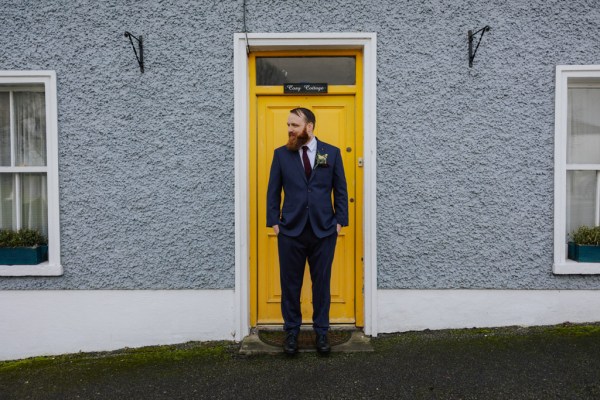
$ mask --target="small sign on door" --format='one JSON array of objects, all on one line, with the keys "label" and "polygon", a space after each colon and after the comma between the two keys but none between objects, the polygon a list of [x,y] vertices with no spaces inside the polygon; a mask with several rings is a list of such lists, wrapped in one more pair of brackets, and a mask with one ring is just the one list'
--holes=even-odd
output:
[{"label": "small sign on door", "polygon": [[328,83],[287,83],[283,85],[285,94],[293,94],[316,93],[328,93]]}]

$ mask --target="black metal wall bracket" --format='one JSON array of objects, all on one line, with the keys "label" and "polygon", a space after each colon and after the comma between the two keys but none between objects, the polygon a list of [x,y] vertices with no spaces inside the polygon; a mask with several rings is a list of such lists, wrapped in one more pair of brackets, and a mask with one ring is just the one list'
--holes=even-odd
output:
[{"label": "black metal wall bracket", "polygon": [[[474,32],[472,30],[468,30],[468,39],[469,61],[469,67],[472,67],[475,56],[482,39],[484,33],[489,31],[490,30],[490,26],[486,25],[486,26]],[[474,50],[473,49],[473,44],[474,36],[481,32],[481,37],[480,35],[479,40]]]},{"label": "black metal wall bracket", "polygon": [[[133,35],[129,32],[126,31],[124,35],[127,38],[129,38],[137,60],[140,68],[141,73],[144,73],[144,67],[143,46],[143,38],[140,34],[140,37],[138,38]],[[139,53],[139,57],[134,44],[132,38],[136,40],[138,43]]]},{"label": "black metal wall bracket", "polygon": [[246,13],[247,9],[246,4],[246,0],[244,0],[243,3],[243,29],[245,34],[246,42],[246,46],[247,56],[251,55],[250,54],[250,49],[248,39],[248,34],[246,22]]}]

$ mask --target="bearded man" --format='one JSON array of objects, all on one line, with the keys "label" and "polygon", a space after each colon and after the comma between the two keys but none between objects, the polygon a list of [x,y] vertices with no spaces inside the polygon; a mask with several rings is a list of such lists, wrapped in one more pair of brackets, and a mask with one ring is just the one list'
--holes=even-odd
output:
[{"label": "bearded man", "polygon": [[[327,335],[329,328],[330,290],[331,272],[337,238],[342,226],[348,226],[348,196],[341,154],[338,148],[318,140],[313,133],[317,121],[313,112],[305,108],[291,109],[287,122],[288,132],[288,143],[274,151],[267,192],[267,226],[273,228],[278,240],[281,289],[281,305],[286,335],[284,350],[287,354],[295,354],[298,349],[298,336],[302,321],[300,298],[305,265],[308,259],[312,284],[313,328],[316,334],[316,348],[319,353],[329,353],[330,347]],[[285,195],[283,205],[280,209],[282,188]]]}]

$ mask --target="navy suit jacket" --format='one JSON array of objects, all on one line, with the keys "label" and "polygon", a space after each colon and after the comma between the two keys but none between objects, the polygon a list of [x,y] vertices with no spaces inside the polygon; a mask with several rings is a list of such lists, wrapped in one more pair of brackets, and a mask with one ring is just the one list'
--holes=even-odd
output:
[{"label": "navy suit jacket", "polygon": [[[340,150],[336,147],[315,139],[317,143],[317,154],[323,155],[327,154],[327,164],[313,168],[311,176],[307,179],[298,151],[290,151],[285,146],[275,149],[271,167],[267,195],[267,226],[279,225],[280,233],[294,237],[299,236],[309,219],[312,228],[317,237],[322,238],[332,234],[336,231],[336,224],[348,226],[348,201],[347,188],[342,159]],[[285,195],[283,205],[280,209],[282,188]],[[331,197],[333,191],[333,205]]]}]

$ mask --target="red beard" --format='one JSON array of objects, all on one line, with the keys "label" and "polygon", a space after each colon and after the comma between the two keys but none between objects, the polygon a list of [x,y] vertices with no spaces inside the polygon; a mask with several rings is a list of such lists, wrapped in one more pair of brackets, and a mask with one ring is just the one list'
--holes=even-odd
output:
[{"label": "red beard", "polygon": [[310,138],[307,131],[305,126],[305,128],[300,134],[296,135],[290,135],[287,143],[286,146],[289,150],[293,151],[297,151],[304,145],[308,142]]}]

